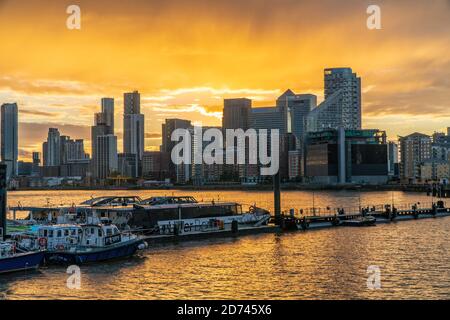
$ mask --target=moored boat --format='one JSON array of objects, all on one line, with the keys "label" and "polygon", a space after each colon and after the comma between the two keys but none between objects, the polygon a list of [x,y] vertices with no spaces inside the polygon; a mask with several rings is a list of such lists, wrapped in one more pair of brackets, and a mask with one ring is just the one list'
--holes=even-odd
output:
[{"label": "moored boat", "polygon": [[27,252],[25,251],[21,252],[17,247],[15,241],[5,241],[0,243],[0,274],[7,273],[15,272],[39,268],[44,259],[45,251],[40,250]]},{"label": "moored boat", "polygon": [[[129,257],[135,254],[137,250],[146,248],[147,244],[138,236],[129,232],[120,232],[116,226],[112,224],[105,224],[96,222],[82,225],[72,224],[61,224],[36,226],[35,235],[40,247],[47,250],[46,258],[49,263],[76,264],[80,264],[104,261]],[[28,243],[21,241],[20,246],[27,247]]]}]

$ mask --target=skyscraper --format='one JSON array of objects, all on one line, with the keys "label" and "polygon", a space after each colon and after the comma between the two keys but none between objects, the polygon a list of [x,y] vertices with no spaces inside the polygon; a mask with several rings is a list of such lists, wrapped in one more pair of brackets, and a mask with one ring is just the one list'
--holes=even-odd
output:
[{"label": "skyscraper", "polygon": [[171,136],[173,132],[177,129],[187,129],[192,128],[192,125],[190,120],[179,119],[173,118],[175,119],[165,119],[165,123],[162,124],[162,140],[161,151],[166,152],[170,154],[172,150],[176,143],[177,142],[171,141]]},{"label": "skyscraper", "polygon": [[43,166],[59,166],[61,163],[61,138],[59,130],[56,128],[49,128],[48,134],[47,141],[43,143]]},{"label": "skyscraper", "polygon": [[330,68],[324,70],[324,94],[325,100],[310,113],[307,118],[307,130],[311,132],[329,129],[338,129],[341,127],[352,130],[360,130],[362,126],[361,115],[361,79],[353,72],[351,68]]},{"label": "skyscraper", "polygon": [[306,133],[306,123],[307,117],[309,113],[312,109],[316,107],[317,103],[317,97],[312,94],[296,94],[289,89],[285,92],[277,99],[276,103],[278,108],[280,108],[284,106],[288,108],[288,111],[290,115],[291,127],[291,131],[295,136],[297,140],[298,148],[300,148],[300,144],[302,144]]},{"label": "skyscraper", "polygon": [[123,126],[124,130],[123,147],[123,152],[127,154],[136,154],[136,178],[139,174],[140,163],[142,160],[145,143],[145,134],[144,115],[140,113],[140,95],[137,90],[133,92],[124,94],[124,113]]},{"label": "skyscraper", "polygon": [[125,93],[124,96],[124,114],[140,114],[140,95],[138,91],[133,91],[135,92]]},{"label": "skyscraper", "polygon": [[238,98],[234,99],[224,99],[224,103],[222,123],[222,129],[239,129],[247,130],[249,126],[249,116],[251,111],[252,103],[251,99],[243,98]]},{"label": "skyscraper", "polygon": [[103,135],[97,137],[96,144],[96,164],[95,162],[97,178],[101,179],[105,179],[113,172],[117,171],[118,167],[117,141],[117,137],[111,134]]},{"label": "skyscraper", "polygon": [[1,105],[1,156],[2,162],[7,165],[7,180],[12,176],[17,175],[18,171],[17,163],[18,155],[18,108],[16,103],[9,103]]},{"label": "skyscraper", "polygon": [[325,100],[333,94],[338,91],[341,93],[340,106],[341,106],[342,122],[344,128],[349,129],[360,130],[362,125],[361,116],[361,79],[353,72],[351,68],[329,68],[324,70],[324,94]]},{"label": "skyscraper", "polygon": [[104,123],[111,128],[110,129],[111,134],[114,134],[114,98],[102,98],[101,101],[101,112],[104,116]]}]

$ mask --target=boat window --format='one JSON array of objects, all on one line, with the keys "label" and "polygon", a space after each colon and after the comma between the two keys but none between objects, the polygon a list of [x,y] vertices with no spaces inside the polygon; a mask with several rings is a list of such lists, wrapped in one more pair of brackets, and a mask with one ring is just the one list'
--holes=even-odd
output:
[{"label": "boat window", "polygon": [[69,235],[69,231],[70,230],[66,229],[64,231],[64,236],[68,236]]},{"label": "boat window", "polygon": [[44,229],[43,232],[43,236],[46,237],[47,237],[48,234],[47,229]]},{"label": "boat window", "polygon": [[100,229],[98,229],[98,237],[102,237],[102,230]]},{"label": "boat window", "polygon": [[59,239],[62,235],[62,231],[61,230],[57,230],[57,236]]},{"label": "boat window", "polygon": [[71,235],[76,235],[76,230],[74,229],[72,230],[71,231]]},{"label": "boat window", "polygon": [[112,231],[111,228],[107,228],[106,231],[107,236],[111,236],[112,235]]},{"label": "boat window", "polygon": [[94,234],[95,232],[94,228],[91,228],[90,231],[91,234]]},{"label": "boat window", "polygon": [[53,237],[53,230],[49,230],[48,233],[48,237],[51,238]]}]

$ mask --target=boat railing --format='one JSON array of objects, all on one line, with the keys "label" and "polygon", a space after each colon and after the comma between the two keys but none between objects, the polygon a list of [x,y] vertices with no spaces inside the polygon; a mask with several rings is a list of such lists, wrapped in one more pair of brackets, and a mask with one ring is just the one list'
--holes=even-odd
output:
[{"label": "boat railing", "polygon": [[[291,215],[293,209],[294,216],[299,217],[320,217],[338,215],[352,215],[360,213],[363,209],[367,209],[367,214],[385,212],[387,207],[391,208],[393,204],[379,204],[377,205],[346,206],[344,207],[320,207],[296,208],[288,210],[283,211],[283,215]],[[414,203],[410,202],[398,203],[394,203],[394,207],[399,211],[413,210],[415,208],[418,210],[428,209],[432,208],[433,204],[436,205],[436,201],[434,202],[418,202]],[[443,202],[444,207],[447,205]]]}]

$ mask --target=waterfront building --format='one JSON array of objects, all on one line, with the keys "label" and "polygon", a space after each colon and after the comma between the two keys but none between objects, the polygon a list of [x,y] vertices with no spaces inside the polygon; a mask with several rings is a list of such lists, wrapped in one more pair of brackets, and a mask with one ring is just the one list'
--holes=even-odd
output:
[{"label": "waterfront building", "polygon": [[169,153],[160,151],[146,151],[143,156],[142,165],[142,176],[148,179],[157,180],[161,181],[165,179],[169,176],[169,165],[170,157]]},{"label": "waterfront building", "polygon": [[306,154],[305,174],[311,182],[327,184],[342,183],[356,183],[371,184],[386,183],[388,179],[388,148],[386,140],[386,133],[377,129],[371,130],[346,130],[342,128],[338,130],[331,129],[319,132],[309,133],[307,137],[305,150]]},{"label": "waterfront building", "polygon": [[39,152],[33,152],[32,155],[32,164],[33,162],[32,175],[35,176],[39,176],[40,174],[40,170],[41,160],[40,156],[41,156]]},{"label": "waterfront building", "polygon": [[43,166],[59,166],[61,163],[61,136],[59,130],[56,128],[49,128],[47,139],[47,141],[43,143]]},{"label": "waterfront building", "polygon": [[222,129],[240,129],[247,130],[249,127],[249,116],[251,112],[252,104],[252,100],[245,98],[237,98],[233,99],[224,99],[224,103],[222,123]]},{"label": "waterfront building", "polygon": [[17,159],[18,161],[18,107],[16,103],[6,103],[1,106],[1,157],[2,163],[6,164],[6,176],[8,181],[12,176],[18,175]]},{"label": "waterfront building", "polygon": [[61,136],[60,149],[60,164],[66,164],[72,161],[83,160],[89,158],[85,152],[84,147],[84,139],[72,139],[68,136]]},{"label": "waterfront building", "polygon": [[[188,129],[192,128],[191,121],[182,119],[173,118],[171,119],[165,119],[165,123],[162,124],[162,144],[160,149],[161,151],[169,154],[169,160],[173,148],[177,142],[171,141],[171,136],[173,132],[177,129]],[[172,181],[185,181],[187,176],[184,174],[189,172],[189,169],[183,168],[181,170],[179,166],[175,166],[170,160],[169,165],[169,176]]]},{"label": "waterfront building", "polygon": [[114,134],[114,98],[102,98],[101,101],[101,113],[105,116],[104,120],[103,120],[106,125],[110,127],[110,134]]},{"label": "waterfront building", "polygon": [[97,150],[96,163],[95,163],[97,170],[97,177],[100,179],[106,179],[118,170],[118,165],[117,142],[117,137],[111,134],[97,136],[96,146]]},{"label": "waterfront building", "polygon": [[140,113],[140,95],[138,91],[128,93],[124,93],[124,107],[123,126],[124,130],[123,143],[123,153],[128,154],[135,154],[135,171],[132,177],[139,177],[140,167],[144,151],[145,139],[145,128],[144,115]]},{"label": "waterfront building", "polygon": [[303,144],[304,137],[307,131],[306,128],[306,123],[308,114],[317,106],[317,96],[310,94],[295,94],[292,90],[288,89],[277,99],[276,104],[278,108],[287,107],[290,115],[291,125],[291,131],[297,139],[297,149],[300,149]]},{"label": "waterfront building", "polygon": [[388,154],[389,162],[388,160],[389,169],[388,167],[389,175],[389,176],[394,177],[398,177],[399,175],[399,161],[398,152],[399,152],[397,143],[393,142],[394,141],[389,141],[388,144]]},{"label": "waterfront building", "polygon": [[137,155],[133,153],[119,153],[118,156],[118,172],[122,177],[131,178],[136,178],[138,177],[137,172]]},{"label": "waterfront building", "polygon": [[33,167],[33,163],[31,162],[22,161],[18,161],[18,171],[17,175],[20,176],[31,176]]},{"label": "waterfront building", "polygon": [[297,149],[298,150],[292,150],[288,151],[288,160],[289,180],[296,180],[304,176],[303,167],[304,169],[303,155],[302,151]]},{"label": "waterfront building", "polygon": [[430,159],[432,154],[431,153],[432,137],[417,132],[404,137],[399,137],[400,155],[400,174],[401,178],[414,181],[421,178],[420,169],[421,164],[426,160]]},{"label": "waterfront building", "polygon": [[420,175],[422,182],[433,181],[440,182],[444,180],[448,181],[450,177],[450,168],[448,160],[441,160],[429,159],[421,163],[420,168]]},{"label": "waterfront building", "polygon": [[307,118],[307,131],[312,132],[320,131],[328,129],[338,129],[342,127],[345,129],[358,130],[362,128],[361,91],[361,79],[353,72],[351,68],[330,68],[324,70],[324,96],[325,100],[310,113]]}]

